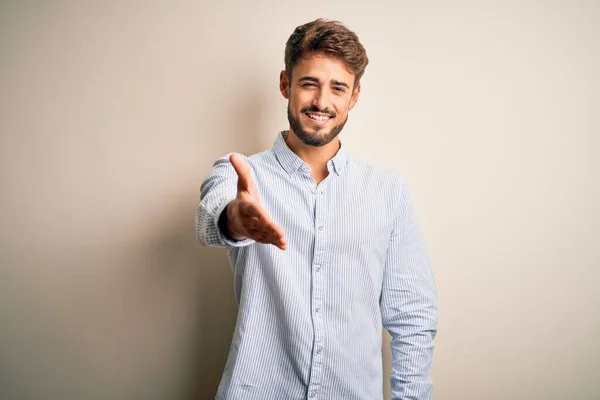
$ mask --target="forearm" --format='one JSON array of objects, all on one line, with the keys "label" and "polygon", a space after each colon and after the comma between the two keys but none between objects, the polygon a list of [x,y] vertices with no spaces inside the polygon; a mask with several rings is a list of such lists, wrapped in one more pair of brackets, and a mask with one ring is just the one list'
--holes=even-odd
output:
[{"label": "forearm", "polygon": [[414,325],[408,319],[401,324],[387,328],[393,339],[390,344],[392,355],[392,372],[390,378],[390,383],[393,400],[426,400],[430,399],[433,387],[433,383],[429,374],[433,357],[434,347],[434,340],[437,330],[437,313],[431,311],[429,316],[423,316],[414,319]]}]

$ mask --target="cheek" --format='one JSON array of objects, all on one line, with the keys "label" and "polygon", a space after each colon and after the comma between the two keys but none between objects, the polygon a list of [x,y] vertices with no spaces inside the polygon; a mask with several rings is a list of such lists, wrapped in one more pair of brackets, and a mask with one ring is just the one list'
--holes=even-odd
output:
[{"label": "cheek", "polygon": [[349,109],[349,105],[347,101],[341,101],[334,104],[338,119],[343,119],[347,116]]},{"label": "cheek", "polygon": [[291,110],[291,112],[295,114],[298,113],[301,107],[301,104],[299,100],[298,96],[292,96],[294,97],[290,97],[289,104],[289,106]]},{"label": "cheek", "polygon": [[301,108],[309,106],[312,102],[312,98],[310,94],[306,93],[302,92],[304,93],[299,93],[295,98],[295,105],[299,108]]},{"label": "cheek", "polygon": [[344,121],[347,117],[347,112],[341,112],[337,114],[336,122],[340,122]]}]

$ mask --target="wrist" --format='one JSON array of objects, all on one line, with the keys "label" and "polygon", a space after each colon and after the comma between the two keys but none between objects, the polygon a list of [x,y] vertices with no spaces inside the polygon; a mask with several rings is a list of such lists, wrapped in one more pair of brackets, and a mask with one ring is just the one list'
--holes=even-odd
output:
[{"label": "wrist", "polygon": [[246,239],[246,236],[240,233],[240,229],[237,223],[240,219],[237,217],[238,211],[237,204],[234,200],[227,205],[224,211],[226,215],[226,224],[227,235],[234,240],[240,241]]}]

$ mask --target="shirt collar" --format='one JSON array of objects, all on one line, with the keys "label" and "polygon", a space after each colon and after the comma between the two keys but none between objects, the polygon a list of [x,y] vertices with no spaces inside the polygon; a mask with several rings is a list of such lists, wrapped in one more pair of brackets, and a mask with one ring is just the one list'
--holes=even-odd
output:
[{"label": "shirt collar", "polygon": [[[278,134],[272,148],[279,162],[289,175],[300,170],[310,174],[311,169],[310,166],[294,153],[288,146],[286,142],[289,135],[289,130],[284,130]],[[329,161],[327,166],[330,171],[332,167],[338,176],[340,175],[346,166],[348,158],[345,149],[340,140],[340,148],[334,157]]]}]

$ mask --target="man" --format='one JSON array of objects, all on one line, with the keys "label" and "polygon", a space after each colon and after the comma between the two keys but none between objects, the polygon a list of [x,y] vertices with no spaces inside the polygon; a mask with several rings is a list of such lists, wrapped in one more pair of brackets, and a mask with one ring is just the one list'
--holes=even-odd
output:
[{"label": "man", "polygon": [[234,153],[217,160],[211,172],[202,184],[196,226],[199,242],[209,246],[226,246],[235,277],[235,294],[239,309],[232,345],[216,398],[220,400],[359,399],[382,399],[382,326],[391,333],[392,364],[391,387],[394,399],[429,399],[433,387],[429,374],[437,328],[437,294],[423,240],[405,183],[397,174],[363,162],[347,154],[338,137],[360,94],[360,79],[368,63],[367,55],[357,36],[340,23],[319,19],[296,28],[285,46],[285,70],[280,73],[280,91],[288,101],[289,130],[279,133],[272,149],[247,157]]}]

